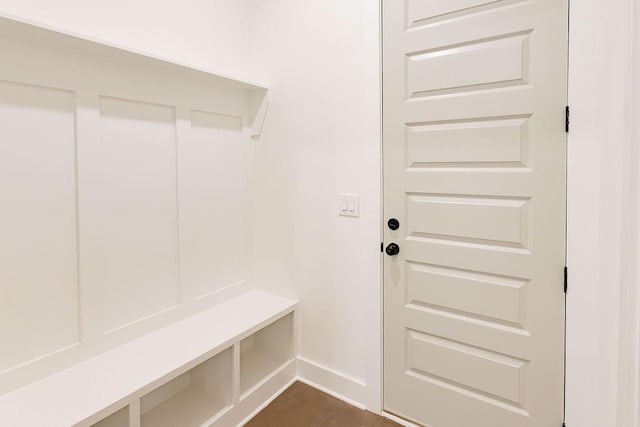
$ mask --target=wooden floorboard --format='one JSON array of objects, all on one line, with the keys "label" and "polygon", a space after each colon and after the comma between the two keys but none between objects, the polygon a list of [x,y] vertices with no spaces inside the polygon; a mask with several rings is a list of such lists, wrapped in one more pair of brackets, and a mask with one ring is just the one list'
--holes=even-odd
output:
[{"label": "wooden floorboard", "polygon": [[244,427],[397,427],[399,424],[370,412],[359,409],[325,393],[300,382],[296,382],[248,423]]}]

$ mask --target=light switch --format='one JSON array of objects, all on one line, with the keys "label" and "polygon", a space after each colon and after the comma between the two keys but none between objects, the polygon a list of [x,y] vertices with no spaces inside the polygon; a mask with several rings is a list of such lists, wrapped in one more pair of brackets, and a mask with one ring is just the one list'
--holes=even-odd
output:
[{"label": "light switch", "polygon": [[359,217],[359,195],[355,194],[347,193],[339,193],[339,215],[346,216]]}]

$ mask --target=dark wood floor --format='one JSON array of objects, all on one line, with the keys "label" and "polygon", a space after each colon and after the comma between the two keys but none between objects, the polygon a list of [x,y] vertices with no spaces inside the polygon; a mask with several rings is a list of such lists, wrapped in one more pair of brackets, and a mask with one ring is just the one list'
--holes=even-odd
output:
[{"label": "dark wood floor", "polygon": [[378,415],[357,408],[329,395],[300,382],[296,382],[248,423],[244,427],[396,427],[400,425]]}]

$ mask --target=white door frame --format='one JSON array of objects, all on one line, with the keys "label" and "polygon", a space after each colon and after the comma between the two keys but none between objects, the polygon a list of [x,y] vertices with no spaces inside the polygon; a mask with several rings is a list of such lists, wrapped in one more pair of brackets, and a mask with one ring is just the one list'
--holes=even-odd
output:
[{"label": "white door frame", "polygon": [[640,335],[638,312],[638,238],[640,186],[638,182],[638,124],[632,120],[639,112],[640,92],[636,82],[639,78],[638,9],[634,10],[634,0],[582,0],[571,3],[569,102],[571,109],[571,127],[569,135],[568,176],[568,244],[569,290],[567,298],[567,374],[566,419],[568,427],[615,426],[619,427],[636,426],[638,422],[638,342]]},{"label": "white door frame", "polygon": [[[571,3],[569,98],[571,110],[571,125],[568,144],[568,239],[569,291],[567,299],[567,341],[566,418],[567,426],[593,427],[605,425],[621,427],[636,426],[640,420],[640,313],[640,179],[638,171],[640,164],[640,22],[640,7],[634,7],[634,0],[582,0]],[[382,352],[381,341],[375,340],[370,345],[370,358],[367,379],[368,392],[366,407],[380,412],[382,397],[381,390]],[[371,320],[382,336],[382,303],[379,310]]]}]

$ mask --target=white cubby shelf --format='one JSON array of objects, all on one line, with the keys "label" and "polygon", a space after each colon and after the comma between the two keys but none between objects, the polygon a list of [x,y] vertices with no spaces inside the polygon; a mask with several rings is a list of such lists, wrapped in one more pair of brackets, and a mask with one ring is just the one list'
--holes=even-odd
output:
[{"label": "white cubby shelf", "polygon": [[142,397],[140,405],[142,427],[170,427],[174,426],[197,427],[211,422],[233,406],[233,348],[230,347],[220,353]]},{"label": "white cubby shelf", "polygon": [[240,387],[241,399],[262,383],[269,375],[290,361],[293,356],[293,313],[276,321],[244,339],[240,343]]},{"label": "white cubby shelf", "polygon": [[128,406],[125,407],[106,417],[100,421],[92,425],[92,427],[130,427],[130,411]]},{"label": "white cubby shelf", "polygon": [[16,427],[89,427],[151,427],[232,426],[240,424],[267,400],[296,379],[296,301],[254,290],[130,342],[16,391],[0,397],[0,425]]}]

